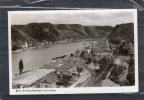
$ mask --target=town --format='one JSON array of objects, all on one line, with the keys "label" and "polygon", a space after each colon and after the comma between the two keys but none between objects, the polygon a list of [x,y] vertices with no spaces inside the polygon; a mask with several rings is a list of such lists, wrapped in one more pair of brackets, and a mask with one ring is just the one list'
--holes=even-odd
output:
[{"label": "town", "polygon": [[83,44],[85,48],[79,49],[78,49],[74,52],[70,54],[61,56],[54,58],[52,58],[52,62],[41,67],[41,68],[33,70],[26,72],[21,75],[16,75],[13,79],[13,87],[14,89],[23,88],[56,88],[77,87],[104,87],[125,86],[131,86],[135,85],[135,79],[134,70],[135,72],[134,63],[134,46],[131,42],[122,41],[118,44],[111,44],[107,38],[104,38],[98,41],[92,41],[88,44]]}]

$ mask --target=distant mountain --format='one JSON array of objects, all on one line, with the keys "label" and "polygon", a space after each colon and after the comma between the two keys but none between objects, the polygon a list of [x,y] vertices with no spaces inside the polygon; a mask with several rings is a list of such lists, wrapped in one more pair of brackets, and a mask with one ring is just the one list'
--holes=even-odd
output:
[{"label": "distant mountain", "polygon": [[124,40],[124,41],[134,43],[134,24],[132,23],[128,23],[116,25],[114,28],[110,26],[100,26],[88,25],[86,26],[78,24],[60,24],[42,23],[30,23],[26,25],[13,25],[11,26],[12,46],[13,50],[15,50],[21,48],[27,41],[27,43],[33,45],[31,44],[42,43],[43,41],[52,42],[60,41],[64,40],[68,40],[73,39],[71,40],[86,39],[92,39],[101,38],[105,38],[107,37],[110,42],[116,44],[117,44]]},{"label": "distant mountain", "polygon": [[69,39],[77,40],[78,39],[90,39],[99,38],[103,38],[109,35],[111,32],[113,28],[114,27],[108,26],[85,26],[77,24],[60,24],[42,23],[30,23],[26,25],[12,25],[12,29],[11,27],[12,33],[12,40],[13,46],[18,46],[18,47],[26,42],[29,43],[34,42],[38,42],[47,41],[52,42],[64,40]]},{"label": "distant mountain", "polygon": [[134,43],[134,24],[132,23],[128,23],[124,24],[120,24],[115,26],[111,33],[108,37],[109,41],[115,44],[117,44],[121,42],[122,41],[124,41]]},{"label": "distant mountain", "polygon": [[15,50],[21,48],[22,48],[22,46],[25,42],[34,41],[34,39],[22,31],[18,28],[15,28],[13,25],[11,28],[11,33],[12,33],[11,37],[12,41],[12,49]]},{"label": "distant mountain", "polygon": [[38,41],[40,41],[45,40],[55,42],[53,41],[63,40],[61,35],[60,35],[58,31],[53,24],[49,23],[32,23],[28,24],[21,29],[22,31],[26,33],[31,37],[37,40]]}]

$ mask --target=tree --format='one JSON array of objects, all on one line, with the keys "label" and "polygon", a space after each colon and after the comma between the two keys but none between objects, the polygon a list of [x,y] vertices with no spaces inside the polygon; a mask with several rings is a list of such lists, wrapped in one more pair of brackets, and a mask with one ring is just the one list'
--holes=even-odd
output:
[{"label": "tree", "polygon": [[90,64],[92,61],[93,60],[89,57],[88,56],[86,63],[86,64]]},{"label": "tree", "polygon": [[99,73],[104,70],[107,63],[108,63],[109,59],[108,60],[105,56],[101,59],[100,60],[99,62],[100,66]]},{"label": "tree", "polygon": [[65,75],[63,75],[60,77],[59,75],[58,79],[58,83],[57,81],[56,85],[62,85],[66,87],[70,85],[70,80],[72,77],[72,76],[64,74]]},{"label": "tree", "polygon": [[132,56],[129,61],[128,73],[127,78],[128,82],[128,86],[129,84],[130,86],[135,84],[135,74],[134,70],[135,72],[134,65],[134,60]]},{"label": "tree", "polygon": [[127,44],[128,43],[123,42],[123,44],[119,46],[119,53],[123,55],[128,55],[129,53],[129,48]]},{"label": "tree", "polygon": [[78,74],[79,76],[82,71],[82,68],[81,67],[77,67]]}]

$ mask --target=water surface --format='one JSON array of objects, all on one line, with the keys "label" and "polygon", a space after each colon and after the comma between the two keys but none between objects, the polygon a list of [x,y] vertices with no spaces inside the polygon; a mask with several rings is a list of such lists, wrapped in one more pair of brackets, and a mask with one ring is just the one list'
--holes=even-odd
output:
[{"label": "water surface", "polygon": [[46,64],[48,64],[51,60],[52,58],[60,56],[67,54],[69,54],[73,52],[75,52],[75,50],[84,48],[84,46],[87,46],[82,44],[87,44],[87,45],[91,42],[89,41],[84,41],[82,42],[75,42],[71,43],[59,44],[54,45],[50,47],[43,47],[35,49],[28,50],[20,52],[14,53],[12,53],[12,71],[13,75],[19,73],[19,68],[18,64],[21,58],[22,60],[23,58],[24,67],[24,71],[35,69],[41,67]]}]

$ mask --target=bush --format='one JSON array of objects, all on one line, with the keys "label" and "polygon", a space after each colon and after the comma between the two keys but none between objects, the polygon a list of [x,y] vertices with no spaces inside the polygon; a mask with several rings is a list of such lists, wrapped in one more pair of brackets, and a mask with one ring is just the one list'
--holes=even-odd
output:
[{"label": "bush", "polygon": [[92,61],[92,60],[89,56],[86,62],[86,64],[90,64]]},{"label": "bush", "polygon": [[135,74],[134,63],[134,59],[130,59],[129,62],[128,75],[127,74],[128,85],[130,85],[130,86],[135,84]]},{"label": "bush", "polygon": [[101,58],[99,62],[100,66],[99,72],[103,71],[105,69],[106,65],[110,59],[108,59],[105,57],[102,58],[102,60]]},{"label": "bush", "polygon": [[117,66],[115,63],[114,65],[111,72],[110,77],[110,79],[114,82],[118,84],[120,84],[119,81],[120,83],[119,79],[119,75],[121,75],[122,74],[125,67],[126,66]]},{"label": "bush", "polygon": [[12,47],[12,51],[14,51],[18,49],[20,49],[17,45],[13,45]]},{"label": "bush", "polygon": [[130,50],[129,48],[129,44],[128,46],[127,43],[124,42],[122,45],[120,45],[118,49],[120,54],[124,55],[128,55]]},{"label": "bush", "polygon": [[135,84],[135,74],[133,73],[128,73],[127,78],[129,87],[130,86],[131,86]]},{"label": "bush", "polygon": [[114,44],[118,44],[116,45],[120,44],[120,40],[118,39],[113,39],[110,41]]},{"label": "bush", "polygon": [[58,79],[58,83],[57,81],[56,85],[62,85],[66,87],[70,85],[70,83],[69,83],[71,78],[73,77],[69,75],[62,75],[62,77],[59,76]]}]

